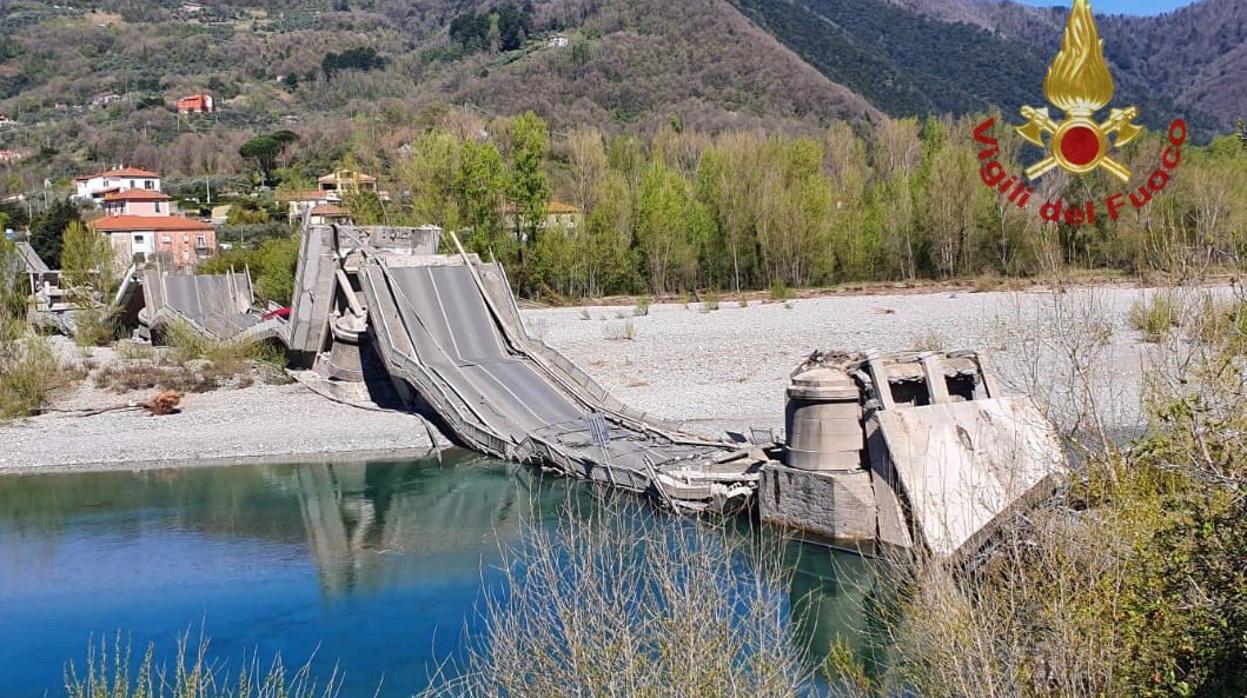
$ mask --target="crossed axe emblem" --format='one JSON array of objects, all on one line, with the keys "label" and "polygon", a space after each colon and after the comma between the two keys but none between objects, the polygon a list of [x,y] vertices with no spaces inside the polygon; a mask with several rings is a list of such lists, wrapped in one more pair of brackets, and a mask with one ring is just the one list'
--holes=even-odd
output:
[{"label": "crossed axe emblem", "polygon": [[[1082,114],[1071,115],[1060,123],[1050,117],[1048,108],[1036,109],[1024,105],[1020,113],[1029,122],[1016,130],[1027,141],[1041,148],[1050,149],[1048,157],[1025,170],[1026,178],[1034,180],[1058,166],[1077,175],[1101,168],[1124,181],[1130,181],[1131,170],[1108,155],[1108,137],[1115,134],[1114,147],[1121,147],[1135,139],[1145,128],[1132,123],[1140,114],[1136,106],[1123,109],[1113,108],[1105,122],[1097,123]],[[1050,137],[1051,147],[1044,143],[1044,134]],[[1073,141],[1067,145],[1066,139],[1073,137]]]}]

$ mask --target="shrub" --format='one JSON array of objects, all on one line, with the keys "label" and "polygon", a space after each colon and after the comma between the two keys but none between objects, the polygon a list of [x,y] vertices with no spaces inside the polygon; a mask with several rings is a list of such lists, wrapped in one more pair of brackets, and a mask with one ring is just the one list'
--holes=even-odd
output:
[{"label": "shrub", "polygon": [[648,316],[649,314],[652,303],[652,299],[648,297],[639,297],[633,313],[636,317]]},{"label": "shrub", "polygon": [[619,322],[610,322],[603,326],[603,337],[608,340],[615,341],[629,340],[630,341],[635,339],[637,332],[634,323],[630,320]]},{"label": "shrub", "polygon": [[712,312],[720,309],[720,297],[717,291],[708,291],[703,295],[701,305],[702,312]]},{"label": "shrub", "polygon": [[60,370],[59,362],[45,339],[31,335],[12,340],[0,339],[0,420],[32,415],[44,402],[48,393],[54,385]]},{"label": "shrub", "polygon": [[123,340],[115,343],[113,348],[119,358],[130,361],[153,360],[157,357],[154,347],[131,340]]},{"label": "shrub", "polygon": [[67,698],[330,698],[339,695],[342,680],[335,670],[322,687],[311,673],[310,661],[289,675],[279,654],[262,669],[257,653],[245,659],[236,676],[231,676],[220,662],[209,658],[209,640],[201,634],[193,655],[189,643],[189,633],[182,634],[177,641],[177,655],[172,667],[155,664],[155,645],[149,643],[135,674],[130,675],[132,647],[117,634],[111,652],[106,640],[89,641],[83,676],[79,675],[76,665],[71,661],[65,668],[64,677]]},{"label": "shrub", "polygon": [[299,241],[297,234],[268,239],[255,248],[230,250],[200,264],[197,271],[206,274],[222,274],[232,269],[239,273],[249,269],[253,280],[256,294],[261,300],[271,301],[285,305],[291,302],[298,257]]},{"label": "shrub", "polygon": [[788,595],[793,573],[783,564],[782,547],[727,534],[724,525],[694,519],[664,520],[657,526],[640,513],[641,505],[613,503],[590,513],[569,510],[556,530],[527,524],[520,544],[506,552],[502,568],[507,594],[488,597],[484,603],[485,631],[476,639],[459,681],[445,681],[430,692],[435,695],[628,696],[697,695],[788,696],[806,694],[811,688],[799,647],[789,630]]},{"label": "shrub", "polygon": [[1169,335],[1171,331],[1179,326],[1179,309],[1171,296],[1161,293],[1156,293],[1147,301],[1136,301],[1131,307],[1129,314],[1130,325],[1137,331],[1142,333],[1144,341],[1150,343],[1158,343],[1165,340]]},{"label": "shrub", "polygon": [[770,292],[771,300],[777,302],[782,302],[791,299],[793,295],[792,291],[782,279],[776,279],[771,283]]},{"label": "shrub", "polygon": [[74,341],[78,346],[83,347],[105,346],[116,340],[121,329],[115,318],[111,316],[102,309],[93,307],[78,311],[75,315],[76,329],[74,335]]},{"label": "shrub", "polygon": [[931,351],[931,352],[944,350],[947,340],[941,333],[933,328],[927,328],[915,335],[911,342],[912,349],[916,351]]}]

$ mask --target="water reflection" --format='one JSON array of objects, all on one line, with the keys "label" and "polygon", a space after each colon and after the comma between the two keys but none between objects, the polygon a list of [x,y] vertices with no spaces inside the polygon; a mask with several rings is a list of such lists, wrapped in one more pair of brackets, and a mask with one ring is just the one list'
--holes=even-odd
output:
[{"label": "water reflection", "polygon": [[[585,488],[559,480],[543,480],[526,469],[457,452],[420,462],[190,468],[128,472],[0,476],[0,685],[20,696],[57,692],[64,660],[83,657],[87,638],[125,629],[139,646],[153,640],[167,648],[176,633],[203,623],[221,657],[235,657],[254,649],[299,660],[316,652],[328,664],[338,663],[349,672],[344,695],[373,695],[384,675],[383,695],[406,695],[422,687],[435,663],[461,654],[465,635],[480,629],[474,610],[483,584],[491,584],[502,548],[516,541],[526,522],[556,526],[569,496],[584,510],[594,504]],[[840,635],[855,641],[864,625],[863,596],[869,594],[869,568],[854,556],[831,555],[818,548],[795,546],[789,551],[797,572],[791,593],[801,636],[811,639],[816,655]]]}]

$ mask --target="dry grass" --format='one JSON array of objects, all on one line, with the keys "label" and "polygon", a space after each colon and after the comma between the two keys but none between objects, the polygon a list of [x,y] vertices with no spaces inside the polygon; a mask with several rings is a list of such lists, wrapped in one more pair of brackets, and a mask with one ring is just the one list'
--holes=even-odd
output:
[{"label": "dry grass", "polygon": [[933,327],[929,327],[918,333],[911,339],[910,343],[913,350],[918,351],[942,351],[948,349],[947,345],[948,341],[946,337]]},{"label": "dry grass", "polygon": [[635,340],[637,333],[636,325],[630,320],[623,320],[605,323],[602,328],[603,338],[609,341],[630,341]]},{"label": "dry grass", "polygon": [[788,596],[791,580],[778,546],[752,545],[722,528],[693,520],[653,520],[641,513],[639,504],[610,504],[585,515],[570,505],[556,531],[534,524],[526,527],[522,542],[504,554],[505,591],[489,595],[482,608],[488,626],[475,642],[459,679],[443,681],[429,694],[451,696],[794,696],[809,690],[810,676],[789,630]]},{"label": "dry grass", "polygon": [[66,698],[332,698],[338,695],[342,680],[336,671],[321,685],[311,673],[310,661],[289,674],[279,654],[265,667],[261,665],[257,654],[245,658],[236,673],[231,674],[222,663],[209,658],[209,640],[201,634],[192,653],[187,632],[178,638],[176,659],[171,666],[156,663],[154,644],[147,647],[135,673],[131,674],[132,647],[118,633],[111,648],[105,640],[89,642],[83,675],[79,675],[76,665],[71,661],[65,668]]},{"label": "dry grass", "polygon": [[45,338],[32,335],[27,335],[14,339],[0,339],[0,421],[34,414],[44,403],[50,391],[75,376],[62,373],[60,364]]}]

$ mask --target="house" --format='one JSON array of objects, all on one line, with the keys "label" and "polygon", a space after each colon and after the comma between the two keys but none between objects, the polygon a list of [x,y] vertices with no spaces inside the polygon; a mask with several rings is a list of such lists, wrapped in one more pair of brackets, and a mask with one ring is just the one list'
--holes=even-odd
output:
[{"label": "house", "polygon": [[[538,227],[543,228],[562,228],[568,230],[574,230],[583,224],[584,214],[578,207],[556,200],[552,200],[547,203],[545,220]],[[503,217],[506,227],[513,229],[519,227],[522,221],[519,215],[518,208],[514,203],[508,202],[503,209]]]},{"label": "house", "polygon": [[229,212],[232,207],[232,204],[222,204],[211,208],[210,222],[214,225],[225,225],[228,221]]},{"label": "house", "polygon": [[334,192],[340,194],[367,192],[377,193],[377,181],[375,177],[356,171],[343,169],[328,175],[323,176],[318,179],[318,187],[321,192]]},{"label": "house", "polygon": [[129,189],[124,191],[107,193],[103,198],[103,203],[106,214],[110,216],[169,216],[175,212],[171,197],[159,191],[143,189]]},{"label": "house", "polygon": [[20,161],[26,157],[26,154],[20,151],[17,151],[5,149],[0,149],[0,165],[5,165],[14,164]]},{"label": "house", "polygon": [[210,224],[176,215],[150,216],[122,215],[113,216],[107,215],[89,222],[90,228],[107,236],[115,252],[118,266],[123,269],[133,261],[145,261],[159,257],[180,269],[192,267],[202,259],[214,255],[216,248],[215,229]]},{"label": "house", "polygon": [[559,33],[555,33],[548,38],[547,43],[548,47],[553,48],[564,48],[568,46],[570,42],[567,36]]},{"label": "house", "polygon": [[139,189],[157,191],[161,190],[161,174],[135,167],[120,167],[101,172],[77,177],[75,181],[77,198],[84,201],[100,201],[108,194],[134,189]]},{"label": "house", "polygon": [[345,221],[350,218],[349,213],[337,205],[331,204],[320,204],[313,208],[310,213],[309,221],[311,225],[331,225]]},{"label": "house", "polygon": [[202,114],[213,113],[215,110],[213,97],[206,93],[201,93],[183,97],[177,100],[176,107],[177,111],[180,115],[193,114]]},{"label": "house", "polygon": [[318,190],[311,191],[298,191],[278,192],[276,197],[279,202],[285,202],[288,206],[288,219],[294,223],[300,222],[307,212],[318,206],[341,202],[337,192],[329,192]]},{"label": "house", "polygon": [[123,100],[122,96],[116,93],[104,93],[95,96],[92,100],[92,106],[99,108],[104,108]]},{"label": "house", "polygon": [[4,128],[13,126],[18,123],[12,119],[6,114],[0,112],[0,128]]}]

